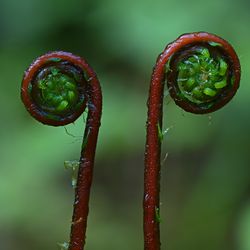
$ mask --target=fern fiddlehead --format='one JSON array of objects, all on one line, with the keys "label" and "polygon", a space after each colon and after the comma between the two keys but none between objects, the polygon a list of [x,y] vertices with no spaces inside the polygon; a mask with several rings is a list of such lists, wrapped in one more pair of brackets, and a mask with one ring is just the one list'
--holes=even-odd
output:
[{"label": "fern fiddlehead", "polygon": [[62,126],[73,122],[82,114],[86,107],[88,108],[88,113],[81,151],[80,161],[75,195],[74,209],[72,219],[70,240],[68,250],[84,250],[87,222],[87,218],[89,209],[88,205],[92,180],[94,160],[99,129],[100,125],[102,108],[102,95],[99,81],[95,73],[85,60],[68,52],[57,51],[48,53],[36,59],[25,72],[22,83],[21,92],[21,98],[28,112],[41,123],[54,126]]},{"label": "fern fiddlehead", "polygon": [[182,35],[173,42],[167,45],[164,51],[159,55],[152,74],[148,102],[147,136],[145,152],[144,193],[143,205],[144,211],[144,250],[160,250],[159,206],[160,182],[161,137],[158,132],[162,130],[162,125],[164,88],[166,83],[169,92],[176,104],[186,111],[197,114],[203,114],[212,112],[218,110],[231,100],[235,94],[239,86],[240,76],[240,65],[239,60],[232,46],[225,40],[215,35],[204,32],[196,32]]}]

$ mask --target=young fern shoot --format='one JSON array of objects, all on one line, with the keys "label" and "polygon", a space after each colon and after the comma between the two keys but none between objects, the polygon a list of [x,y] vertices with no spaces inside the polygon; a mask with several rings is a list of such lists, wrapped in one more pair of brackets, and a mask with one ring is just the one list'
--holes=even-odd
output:
[{"label": "young fern shoot", "polygon": [[22,83],[21,96],[23,102],[27,110],[35,119],[44,124],[54,126],[63,126],[73,122],[83,113],[86,107],[88,108],[88,113],[81,151],[78,174],[75,192],[75,198],[71,229],[70,240],[68,250],[84,250],[87,222],[89,197],[92,180],[94,161],[98,134],[100,125],[102,108],[102,96],[100,84],[95,73],[85,60],[68,52],[57,51],[48,53],[36,59],[25,72]]},{"label": "young fern shoot", "polygon": [[163,101],[165,84],[167,84],[168,90],[175,103],[187,112],[198,114],[204,114],[216,111],[230,101],[235,94],[239,86],[240,78],[240,64],[237,55],[231,45],[223,39],[215,35],[204,32],[198,32],[196,33],[184,34],[168,45],[163,52],[159,55],[152,74],[148,102],[147,137],[145,151],[144,193],[143,207],[144,209],[144,250],[160,250],[160,231],[159,224],[160,212],[159,205],[160,183],[161,147],[162,139],[158,131],[162,131]]}]

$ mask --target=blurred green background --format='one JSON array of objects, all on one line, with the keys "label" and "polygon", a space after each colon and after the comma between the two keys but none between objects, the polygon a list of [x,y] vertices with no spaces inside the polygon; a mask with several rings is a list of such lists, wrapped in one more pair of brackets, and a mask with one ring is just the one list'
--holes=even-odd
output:
[{"label": "blurred green background", "polygon": [[102,123],[97,151],[88,225],[86,250],[143,250],[142,219],[143,161],[145,138],[146,104],[151,72],[157,56],[167,44],[183,33],[197,31],[205,31],[217,34],[230,41],[239,55],[242,66],[242,77],[241,86],[233,101],[221,110],[211,115],[197,116],[183,112],[169,99],[165,100],[164,127],[171,127],[164,141],[163,157],[168,152],[168,157],[162,169],[161,214],[162,250],[250,250],[250,123],[249,106],[250,52],[249,48],[250,40],[250,2],[246,0],[177,1],[173,0],[138,1],[92,0],[45,0],[41,1],[27,0],[0,0],[0,85],[1,114],[0,145],[0,250],[37,250],[58,249],[57,243],[68,241],[73,199],[73,190],[70,183],[71,175],[63,166],[64,160],[77,160],[80,152],[83,123],[81,118],[73,125],[67,126],[68,131],[77,137],[68,136],[63,127],[55,128],[40,124],[28,115],[20,100],[20,85],[23,73],[30,63],[38,56],[52,50],[64,50],[83,56],[97,72],[103,88],[104,104]]}]

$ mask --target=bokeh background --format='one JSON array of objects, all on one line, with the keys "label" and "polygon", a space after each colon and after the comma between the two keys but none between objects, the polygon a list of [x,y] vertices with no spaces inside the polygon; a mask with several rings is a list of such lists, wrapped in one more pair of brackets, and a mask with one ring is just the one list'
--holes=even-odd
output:
[{"label": "bokeh background", "polygon": [[170,128],[164,140],[163,157],[168,152],[168,156],[162,168],[161,214],[162,250],[250,250],[250,117],[249,113],[250,45],[250,2],[246,0],[211,0],[207,1],[145,0],[108,1],[94,0],[45,0],[41,1],[27,0],[0,0],[0,100],[1,104],[0,141],[0,250],[36,250],[59,249],[57,243],[68,242],[73,198],[73,190],[71,186],[71,172],[64,169],[64,160],[78,160],[83,126],[82,117],[74,125],[70,125],[66,128],[74,137],[68,135],[63,127],[55,128],[40,124],[28,115],[20,100],[20,85],[23,72],[36,57],[50,50],[65,50],[85,57],[97,73],[102,84],[104,99],[103,117],[96,157],[96,163],[91,198],[86,250],[143,250],[142,219],[143,161],[145,138],[146,104],[151,72],[157,56],[167,44],[183,33],[195,31],[206,31],[217,34],[230,41],[239,55],[242,66],[242,77],[241,86],[233,101],[221,110],[211,115],[196,116],[180,110],[168,97],[165,101],[164,128]]}]

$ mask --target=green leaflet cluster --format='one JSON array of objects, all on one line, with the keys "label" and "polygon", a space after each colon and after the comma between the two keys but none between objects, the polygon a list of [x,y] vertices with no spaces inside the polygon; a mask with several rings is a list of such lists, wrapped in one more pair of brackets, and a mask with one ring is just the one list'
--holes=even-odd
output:
[{"label": "green leaflet cluster", "polygon": [[52,67],[48,69],[51,72],[47,76],[38,81],[38,88],[40,91],[40,98],[39,102],[45,109],[50,110],[50,112],[58,114],[67,112],[69,110],[75,105],[78,99],[79,94],[78,93],[77,84],[75,80],[71,77],[61,72],[56,67]]},{"label": "green leaflet cluster", "polygon": [[199,104],[206,103],[214,100],[223,90],[228,84],[228,65],[224,59],[220,56],[212,57],[208,49],[204,47],[200,47],[195,50],[192,55],[179,61],[177,65],[178,74],[177,75],[177,82],[180,92],[181,97],[185,97],[190,101],[194,103]]}]

